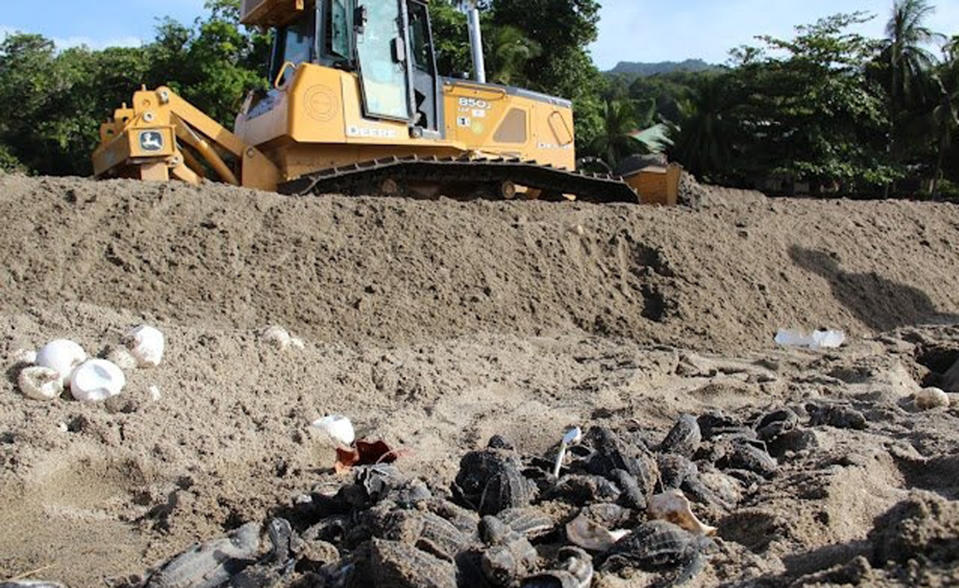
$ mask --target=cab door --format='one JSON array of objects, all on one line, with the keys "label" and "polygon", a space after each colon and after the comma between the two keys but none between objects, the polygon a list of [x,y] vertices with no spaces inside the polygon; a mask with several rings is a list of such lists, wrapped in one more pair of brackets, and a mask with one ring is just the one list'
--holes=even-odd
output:
[{"label": "cab door", "polygon": [[366,117],[407,121],[412,119],[406,45],[400,0],[368,0],[357,8],[357,16],[353,19],[356,30],[356,53],[363,98],[364,113]]}]

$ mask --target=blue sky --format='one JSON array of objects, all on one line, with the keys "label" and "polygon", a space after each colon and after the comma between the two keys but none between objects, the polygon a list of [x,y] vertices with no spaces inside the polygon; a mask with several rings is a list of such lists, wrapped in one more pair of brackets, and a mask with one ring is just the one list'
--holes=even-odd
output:
[{"label": "blue sky", "polygon": [[[884,21],[888,16],[892,0],[686,0],[679,2],[632,0],[603,0],[600,40],[591,49],[600,68],[609,69],[619,61],[663,61],[699,57],[715,63],[725,62],[729,48],[750,42],[758,33],[789,37],[795,24],[807,23],[830,14],[860,10],[878,14],[878,19],[862,27],[862,32],[875,36],[881,35]],[[188,23],[203,13],[203,0],[166,0],[162,2],[143,0],[44,0],[40,3],[17,0],[8,0],[0,14],[0,35],[15,30],[40,33],[55,40],[62,47],[83,44],[96,48],[112,45],[132,45],[151,40],[157,17],[170,16]],[[959,33],[959,0],[932,0],[938,11],[929,24],[942,33]]]}]

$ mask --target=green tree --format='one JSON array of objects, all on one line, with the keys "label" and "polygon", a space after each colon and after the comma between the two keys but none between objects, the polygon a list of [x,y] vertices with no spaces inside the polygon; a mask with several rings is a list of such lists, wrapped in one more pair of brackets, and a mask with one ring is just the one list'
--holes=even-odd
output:
[{"label": "green tree", "polygon": [[229,127],[249,91],[267,88],[266,72],[272,36],[239,24],[239,0],[210,0],[204,4],[209,13],[207,17],[197,20],[192,29],[168,19],[160,23],[155,41],[150,48],[153,59],[148,86],[168,85],[202,111]]},{"label": "green tree", "polygon": [[771,178],[811,182],[814,186],[839,183],[849,190],[884,184],[894,178],[896,172],[885,159],[885,132],[888,126],[881,89],[867,81],[864,66],[876,53],[876,43],[848,30],[868,19],[862,14],[839,14],[799,28],[792,40],[763,36],[764,47],[741,49],[734,54],[739,63],[728,79],[710,90],[725,92],[699,96],[705,107],[686,109],[687,121],[677,142],[681,152],[694,163],[691,167],[704,166],[711,175],[740,183]]}]

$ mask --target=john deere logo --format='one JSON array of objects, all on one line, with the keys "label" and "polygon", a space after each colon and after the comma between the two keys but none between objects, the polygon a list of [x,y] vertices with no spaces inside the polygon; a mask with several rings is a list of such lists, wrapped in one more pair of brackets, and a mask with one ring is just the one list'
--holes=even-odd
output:
[{"label": "john deere logo", "polygon": [[139,142],[140,146],[143,151],[154,152],[163,150],[163,137],[161,133],[157,131],[141,131],[139,134]]}]

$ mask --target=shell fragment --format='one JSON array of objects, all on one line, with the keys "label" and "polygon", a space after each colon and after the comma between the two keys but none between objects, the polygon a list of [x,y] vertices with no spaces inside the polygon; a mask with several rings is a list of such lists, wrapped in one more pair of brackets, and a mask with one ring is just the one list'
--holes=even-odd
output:
[{"label": "shell fragment", "polygon": [[154,327],[146,325],[142,325],[133,329],[124,339],[131,354],[136,360],[139,367],[156,367],[162,361],[165,345],[165,339],[163,333]]},{"label": "shell fragment", "polygon": [[80,345],[72,341],[64,339],[58,339],[48,343],[37,352],[36,365],[55,370],[60,375],[61,381],[64,386],[70,381],[71,375],[75,368],[86,360],[87,355]]},{"label": "shell fragment", "polygon": [[19,374],[18,383],[23,394],[29,398],[39,400],[51,400],[57,398],[63,392],[63,385],[60,374],[55,370],[51,368],[39,366],[31,366],[23,369]]},{"label": "shell fragment", "polygon": [[673,490],[653,496],[649,501],[647,512],[652,519],[661,519],[675,524],[684,529],[697,534],[711,536],[717,532],[717,528],[702,523],[691,510],[689,501],[680,490]]},{"label": "shell fragment", "polygon": [[99,359],[92,359],[83,363],[74,371],[70,381],[71,393],[76,400],[87,402],[99,402],[120,394],[126,382],[125,377],[121,369],[110,361]]},{"label": "shell fragment", "polygon": [[589,551],[596,552],[604,552],[610,549],[617,541],[617,537],[607,529],[591,520],[584,515],[581,514],[566,525],[566,530],[567,538],[573,543]]}]

